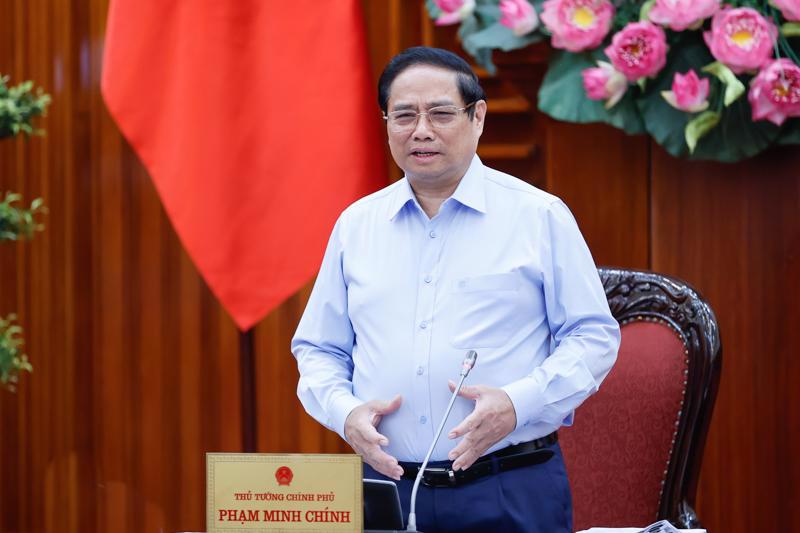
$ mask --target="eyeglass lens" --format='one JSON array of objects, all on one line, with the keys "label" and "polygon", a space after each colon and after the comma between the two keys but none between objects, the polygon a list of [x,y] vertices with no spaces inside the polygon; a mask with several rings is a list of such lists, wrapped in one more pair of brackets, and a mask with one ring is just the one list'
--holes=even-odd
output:
[{"label": "eyeglass lens", "polygon": [[455,124],[459,112],[464,109],[453,106],[442,106],[429,109],[427,112],[417,113],[412,110],[407,110],[397,111],[389,113],[387,118],[390,127],[394,131],[401,131],[414,128],[420,115],[425,115],[434,127],[448,127]]}]

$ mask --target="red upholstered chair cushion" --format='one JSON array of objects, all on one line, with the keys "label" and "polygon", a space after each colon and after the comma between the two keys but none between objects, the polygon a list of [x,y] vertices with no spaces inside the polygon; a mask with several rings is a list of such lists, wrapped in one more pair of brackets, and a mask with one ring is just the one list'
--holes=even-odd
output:
[{"label": "red upholstered chair cushion", "polygon": [[621,345],[617,362],[597,394],[587,400],[576,412],[573,426],[559,431],[573,495],[575,530],[579,531],[594,526],[644,526],[656,521],[662,487],[683,402],[688,362],[682,338],[665,323],[650,321],[634,321],[622,326]]}]

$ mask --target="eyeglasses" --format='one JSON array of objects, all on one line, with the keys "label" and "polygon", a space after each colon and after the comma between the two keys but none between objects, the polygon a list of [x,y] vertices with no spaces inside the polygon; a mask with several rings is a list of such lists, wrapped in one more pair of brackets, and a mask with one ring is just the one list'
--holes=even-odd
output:
[{"label": "eyeglasses", "polygon": [[387,121],[388,126],[391,131],[397,133],[405,132],[415,129],[420,116],[426,115],[430,123],[434,128],[448,128],[456,125],[459,112],[466,111],[477,102],[473,102],[464,107],[460,108],[454,105],[439,106],[431,108],[426,112],[421,112],[417,113],[412,110],[404,110],[394,111],[384,115],[383,119]]}]

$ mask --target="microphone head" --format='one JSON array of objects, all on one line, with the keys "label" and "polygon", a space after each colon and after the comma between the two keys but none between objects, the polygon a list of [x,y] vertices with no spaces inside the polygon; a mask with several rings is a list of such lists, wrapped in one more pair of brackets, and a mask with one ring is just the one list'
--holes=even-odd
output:
[{"label": "microphone head", "polygon": [[476,362],[477,357],[478,353],[474,350],[469,350],[466,355],[464,360],[462,364],[462,370],[461,375],[466,376],[469,372],[474,366]]}]

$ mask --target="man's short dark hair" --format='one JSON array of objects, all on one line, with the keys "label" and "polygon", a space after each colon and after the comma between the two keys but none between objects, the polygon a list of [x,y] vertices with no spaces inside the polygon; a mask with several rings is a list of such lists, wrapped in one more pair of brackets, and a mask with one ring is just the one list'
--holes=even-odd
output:
[{"label": "man's short dark hair", "polygon": [[[378,100],[380,108],[384,113],[388,113],[388,103],[391,86],[396,77],[408,68],[419,65],[425,65],[444,69],[456,73],[457,79],[457,87],[465,105],[471,104],[481,100],[487,99],[476,75],[465,60],[451,52],[443,49],[421,46],[406,49],[392,58],[383,71],[378,81]],[[474,115],[474,106],[467,111],[471,120]]]}]

